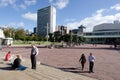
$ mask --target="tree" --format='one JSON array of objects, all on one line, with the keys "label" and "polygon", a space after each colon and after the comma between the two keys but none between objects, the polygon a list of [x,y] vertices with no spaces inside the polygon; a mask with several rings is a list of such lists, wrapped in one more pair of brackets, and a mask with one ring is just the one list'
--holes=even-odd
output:
[{"label": "tree", "polygon": [[60,42],[61,40],[61,38],[62,34],[61,36],[60,31],[56,31],[55,33],[54,31],[54,39],[56,42]]},{"label": "tree", "polygon": [[15,39],[18,40],[25,40],[26,34],[24,30],[24,29],[19,28],[19,29],[16,30],[15,35]]},{"label": "tree", "polygon": [[63,35],[63,41],[66,42],[70,42],[70,39],[71,35],[70,34],[67,34]]},{"label": "tree", "polygon": [[8,28],[4,30],[5,37],[9,37],[14,38],[14,34],[15,32],[14,28]]},{"label": "tree", "polygon": [[49,33],[48,36],[49,34],[49,40],[50,42],[54,42],[54,37],[53,33]]}]

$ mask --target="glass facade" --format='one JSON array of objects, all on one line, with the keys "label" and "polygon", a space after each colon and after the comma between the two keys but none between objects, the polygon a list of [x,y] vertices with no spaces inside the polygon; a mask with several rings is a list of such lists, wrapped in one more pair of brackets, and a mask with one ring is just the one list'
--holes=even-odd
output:
[{"label": "glass facade", "polygon": [[56,10],[53,6],[49,6],[44,8],[43,8],[39,10],[38,9],[37,16],[37,35],[40,37],[45,37],[47,34],[47,30],[49,34],[50,33],[53,33],[55,31],[56,23]]},{"label": "glass facade", "polygon": [[113,23],[106,24],[108,23],[104,24],[101,24],[94,27],[93,32],[86,32],[82,33],[85,34],[83,36],[87,39],[87,43],[98,44],[113,44],[114,45],[119,44],[120,46],[120,23],[116,22],[118,23],[111,24]]}]

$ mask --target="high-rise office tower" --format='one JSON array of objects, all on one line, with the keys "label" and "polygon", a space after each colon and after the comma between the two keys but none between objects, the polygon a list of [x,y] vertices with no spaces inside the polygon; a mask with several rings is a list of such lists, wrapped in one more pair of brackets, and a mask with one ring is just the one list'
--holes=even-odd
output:
[{"label": "high-rise office tower", "polygon": [[38,10],[37,15],[37,35],[40,37],[46,37],[48,33],[53,33],[55,31],[56,25],[56,8],[52,6],[49,6]]}]

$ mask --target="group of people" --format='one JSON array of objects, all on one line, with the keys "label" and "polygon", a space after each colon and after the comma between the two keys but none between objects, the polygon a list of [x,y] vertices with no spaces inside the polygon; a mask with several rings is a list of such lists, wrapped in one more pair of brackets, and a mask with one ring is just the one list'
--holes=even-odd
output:
[{"label": "group of people", "polygon": [[[95,58],[93,54],[91,52],[88,58],[89,64],[89,73],[94,73],[93,69],[94,65]],[[80,63],[81,61],[82,70],[84,70],[84,66],[86,62],[86,58],[84,54],[82,54],[79,60]]]},{"label": "group of people", "polygon": [[[21,59],[20,55],[15,55],[17,56],[12,55],[10,50],[6,55],[5,57],[5,61],[10,61],[11,64],[13,69],[17,69],[20,65],[21,63]],[[12,63],[13,58],[14,60]],[[15,60],[14,58],[15,57]]]},{"label": "group of people", "polygon": [[[11,55],[11,51],[10,51],[6,54],[5,59],[5,61],[8,61],[12,62],[12,63],[10,64],[12,64],[12,68],[16,70],[17,69],[21,66],[21,63],[22,59],[20,55],[16,55],[15,58],[16,56],[15,60],[14,57],[14,55]],[[33,44],[34,45],[30,45],[32,46],[30,58],[31,60],[31,69],[36,69],[36,56],[38,55],[38,51],[39,52],[37,47]],[[13,62],[12,61],[14,58],[14,61]]]},{"label": "group of people", "polygon": [[[36,55],[37,57],[39,50],[38,52],[38,48],[34,45],[32,45],[31,54],[30,56],[31,60],[31,69],[36,69]],[[95,58],[94,56],[91,52],[88,58],[89,64],[89,73],[94,73],[93,70],[93,69]],[[12,64],[12,68],[16,69],[19,68],[20,64],[21,66],[21,59],[20,55],[16,55],[16,60],[15,58]],[[84,66],[86,62],[86,58],[84,54],[82,54],[79,60],[80,63],[81,61],[82,70],[84,70]],[[11,61],[13,58],[13,56],[12,56],[10,51],[6,54],[5,59],[7,61]]]}]

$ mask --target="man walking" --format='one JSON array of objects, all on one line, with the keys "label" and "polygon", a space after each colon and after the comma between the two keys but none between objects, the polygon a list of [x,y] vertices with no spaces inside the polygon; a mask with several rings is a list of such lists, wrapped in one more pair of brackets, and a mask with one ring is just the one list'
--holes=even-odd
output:
[{"label": "man walking", "polygon": [[34,45],[32,45],[31,54],[31,61],[32,67],[30,68],[35,69],[36,69],[36,57],[38,54],[38,48]]},{"label": "man walking", "polygon": [[89,60],[89,73],[92,73],[90,72],[94,73],[93,70],[93,69],[95,58],[91,52],[88,58]]}]

